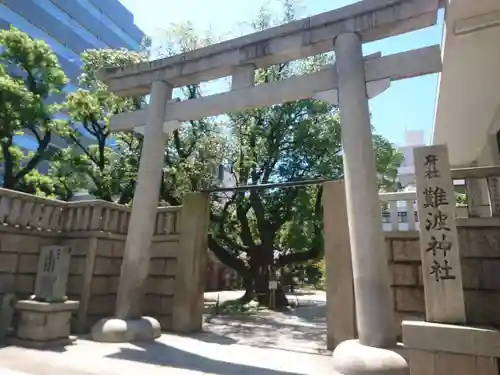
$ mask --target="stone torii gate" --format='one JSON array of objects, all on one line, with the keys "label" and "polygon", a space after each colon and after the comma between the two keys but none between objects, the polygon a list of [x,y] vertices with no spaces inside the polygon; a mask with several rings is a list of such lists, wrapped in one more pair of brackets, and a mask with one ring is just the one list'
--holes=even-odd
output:
[{"label": "stone torii gate", "polygon": [[[165,134],[179,126],[179,122],[307,98],[314,98],[340,105],[348,220],[351,245],[359,341],[347,341],[337,346],[334,353],[334,369],[343,374],[408,374],[407,364],[401,356],[392,350],[397,344],[394,330],[392,302],[382,233],[368,100],[388,88],[391,81],[439,72],[441,68],[440,47],[434,46],[383,57],[378,54],[363,58],[362,43],[390,37],[436,24],[439,0],[364,0],[349,6],[172,57],[118,69],[105,69],[100,77],[114,93],[121,95],[142,95],[151,93],[151,105],[139,111],[114,116],[111,120],[111,131],[121,131],[144,126],[144,143],[122,267],[115,319],[100,321],[92,332],[102,340],[124,341],[139,338],[156,338],[159,333],[159,324],[150,318],[142,318],[139,301],[148,270],[150,256],[148,252],[153,232],[163,161]],[[336,63],[310,75],[293,77],[283,81],[254,85],[254,70],[332,50],[336,52]],[[232,88],[229,92],[183,101],[172,101],[172,88],[232,75]]]}]

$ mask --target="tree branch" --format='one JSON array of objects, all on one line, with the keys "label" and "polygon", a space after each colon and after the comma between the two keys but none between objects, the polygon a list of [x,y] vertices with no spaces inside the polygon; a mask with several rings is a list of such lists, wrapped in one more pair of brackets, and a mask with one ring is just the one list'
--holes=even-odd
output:
[{"label": "tree branch", "polygon": [[265,216],[265,208],[263,204],[262,199],[258,191],[252,190],[250,193],[250,201],[251,205],[256,217],[257,225],[262,242],[269,246],[273,241],[273,236],[269,230],[268,223]]},{"label": "tree branch", "polygon": [[98,139],[98,145],[99,153],[98,158],[99,156],[99,161],[98,166],[102,174],[103,170],[104,172],[106,162],[105,155],[105,150],[106,138],[104,137],[100,138],[102,139]]},{"label": "tree branch", "polygon": [[92,129],[88,126],[89,120],[85,119],[84,120],[82,123],[83,126],[87,132],[88,132],[92,135],[97,138],[98,137],[98,133],[94,126],[92,121],[90,121],[91,125],[92,125]]},{"label": "tree branch", "polygon": [[34,155],[30,161],[14,176],[14,185],[16,184],[23,178],[32,170],[37,166],[42,159],[48,145],[49,145],[51,138],[51,131],[47,130],[44,135],[44,136],[39,143]]},{"label": "tree branch", "polygon": [[31,125],[27,128],[30,130],[37,140],[38,143],[40,144],[42,142],[42,138],[41,138],[40,134],[34,126]]},{"label": "tree branch", "polygon": [[231,254],[220,244],[217,241],[213,236],[214,235],[208,234],[208,247],[216,256],[221,262],[232,269],[234,269],[240,276],[244,277],[248,273],[248,269],[245,263],[240,259]]},{"label": "tree branch", "polygon": [[[317,257],[321,254],[322,242],[322,230],[321,225],[316,223],[314,230],[314,235],[310,249],[306,251],[287,254],[279,257],[276,263],[277,267],[280,267],[291,264],[306,262]],[[321,215],[322,211],[322,199],[323,189],[324,188],[320,187],[317,192],[315,204],[315,216]],[[323,221],[317,220],[321,223]]]},{"label": "tree branch", "polygon": [[72,134],[69,135],[69,136],[72,141],[82,150],[91,161],[97,165],[99,165],[99,162],[93,157],[85,146],[79,141],[77,137]]},{"label": "tree branch", "polygon": [[240,223],[241,227],[241,231],[240,236],[243,244],[249,248],[251,248],[255,246],[251,232],[249,223],[247,215],[249,209],[248,205],[244,205],[248,207],[243,206],[244,193],[239,193],[239,197],[236,208],[236,214],[237,218]]},{"label": "tree branch", "polygon": [[219,232],[214,235],[214,238],[224,243],[230,248],[237,251],[242,252],[247,252],[247,249],[223,233]]},{"label": "tree branch", "polygon": [[186,155],[186,154],[182,148],[179,132],[179,130],[177,129],[173,131],[174,144],[177,152],[180,158],[182,159],[186,159],[188,155]]},{"label": "tree branch", "polygon": [[9,149],[12,144],[12,136],[7,137],[5,142],[2,142],[2,149],[4,161],[4,179],[3,186],[6,188],[13,188],[15,184],[13,176],[13,167],[14,163],[13,162],[12,155]]},{"label": "tree branch", "polygon": [[286,222],[290,220],[293,214],[292,206],[296,199],[298,195],[298,188],[289,188],[285,193],[285,197],[284,201],[272,215],[270,221],[269,219],[270,232],[272,232],[274,236],[284,224]]}]

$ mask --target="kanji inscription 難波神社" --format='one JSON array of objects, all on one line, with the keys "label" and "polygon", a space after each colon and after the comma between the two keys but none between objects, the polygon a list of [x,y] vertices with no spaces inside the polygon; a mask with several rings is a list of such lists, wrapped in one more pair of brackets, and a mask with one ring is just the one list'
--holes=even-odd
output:
[{"label": "kanji inscription \u96e3\u6ce2\u795e\u793e", "polygon": [[[430,252],[434,258],[441,253],[444,259],[441,263],[438,259],[433,259],[430,268],[430,274],[434,276],[436,282],[443,280],[452,280],[457,278],[452,273],[453,268],[447,258],[448,253],[452,250],[453,244],[450,238],[446,233],[450,231],[448,224],[448,215],[442,211],[442,207],[450,204],[448,200],[447,191],[440,186],[429,186],[423,191],[424,197],[424,202],[423,206],[428,210],[423,227],[424,231],[431,232],[430,238],[427,244],[426,252]],[[430,154],[425,156],[424,169],[424,177],[428,180],[434,180],[439,179],[441,175],[437,166],[438,156],[434,154]]]},{"label": "kanji inscription \u96e3\u6ce2\u795e\u793e", "polygon": [[446,146],[431,146],[415,149],[415,162],[416,168],[418,204],[419,208],[422,266],[425,294],[427,320],[436,322],[451,323],[460,323],[465,321],[465,310],[463,300],[463,291],[457,231],[455,221],[455,205],[454,190],[447,153]]}]

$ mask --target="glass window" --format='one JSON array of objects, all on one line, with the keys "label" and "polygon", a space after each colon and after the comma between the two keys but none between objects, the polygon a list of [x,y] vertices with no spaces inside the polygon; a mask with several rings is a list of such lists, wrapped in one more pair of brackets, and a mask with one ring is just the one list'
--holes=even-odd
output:
[{"label": "glass window", "polygon": [[64,46],[41,30],[0,2],[0,17],[19,29],[24,32],[30,35],[31,37],[44,40],[53,50],[56,54],[73,63],[79,66],[81,62],[79,55]]},{"label": "glass window", "polygon": [[27,150],[34,151],[38,147],[38,143],[32,136],[28,135],[22,135],[18,136],[14,136],[14,143],[20,147]]},{"label": "glass window", "polygon": [[91,33],[85,29],[85,26],[80,24],[74,20],[62,10],[56,6],[50,1],[46,0],[31,0],[35,3],[41,7],[45,10],[51,15],[62,23],[69,27],[71,30],[77,34],[83,39],[97,48],[106,48],[106,44],[98,39]]},{"label": "glass window", "polygon": [[87,0],[72,0],[79,3],[93,16],[100,21],[109,29],[123,40],[132,48],[136,50],[140,49],[140,42],[136,41],[127,34],[119,27],[108,17],[104,14],[89,1]]}]

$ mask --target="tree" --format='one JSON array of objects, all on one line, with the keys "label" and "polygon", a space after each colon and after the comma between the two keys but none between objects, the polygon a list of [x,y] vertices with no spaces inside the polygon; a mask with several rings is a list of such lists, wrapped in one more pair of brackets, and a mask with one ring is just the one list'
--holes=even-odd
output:
[{"label": "tree", "polygon": [[[322,186],[311,186],[280,189],[254,190],[233,193],[224,204],[215,205],[212,215],[213,227],[209,239],[210,248],[223,263],[236,270],[243,278],[246,291],[243,302],[257,297],[262,304],[269,301],[269,282],[278,268],[293,269],[294,265],[308,262],[321,256],[323,247],[322,224]],[[255,185],[275,182],[308,180],[321,178],[334,180],[343,178],[340,125],[338,109],[326,103],[310,99],[292,102],[230,115],[228,125],[231,130],[232,142],[229,158],[233,175],[238,185]],[[298,62],[291,62],[258,70],[256,74],[257,84],[286,79],[293,75],[309,73],[320,68],[332,60],[330,55],[320,55]],[[377,134],[374,138],[377,160],[377,169],[384,184],[388,184],[386,176],[387,166],[397,167],[400,162],[399,156],[388,141]],[[264,10],[254,24],[257,29],[268,28],[270,17]],[[293,11],[289,1],[284,1],[284,22],[293,20]],[[277,295],[278,306],[288,303],[284,295],[278,288]]]},{"label": "tree", "polygon": [[[317,100],[304,100],[229,115],[218,119],[205,119],[185,124],[170,137],[166,147],[162,197],[167,204],[179,205],[185,192],[215,185],[215,169],[221,161],[228,167],[238,186],[319,178],[341,179],[343,174],[339,115],[337,108]],[[278,268],[290,267],[322,256],[322,190],[320,185],[299,188],[254,190],[212,196],[211,225],[209,236],[209,247],[222,262],[237,271],[244,280],[246,292],[244,302],[257,296],[262,304],[269,300],[268,282]],[[256,71],[256,84],[285,79],[293,75],[311,72],[332,61],[332,56],[327,54],[313,57],[302,61],[283,64]],[[166,40],[160,47],[164,55],[188,51],[212,42],[211,38],[198,37],[191,24],[174,26],[166,35]],[[383,172],[387,163],[398,164],[391,156],[392,146],[381,137],[375,137],[379,172]],[[271,14],[264,9],[253,24],[254,29],[268,28],[271,22]],[[200,85],[186,87],[185,96],[190,99],[201,95]],[[293,8],[290,1],[285,1],[283,22],[293,20]],[[278,304],[283,305],[287,301],[282,293],[278,293]],[[378,149],[378,145],[384,146],[384,151]]]},{"label": "tree", "polygon": [[[151,41],[146,41],[143,52],[139,53],[112,50],[88,51],[83,54],[84,69],[79,81],[81,88],[75,93],[69,95],[66,107],[73,122],[81,124],[82,130],[73,125],[72,130],[68,135],[75,147],[59,153],[50,174],[58,183],[60,196],[69,199],[76,188],[87,187],[90,193],[100,199],[126,204],[130,203],[133,197],[142,147],[142,136],[134,132],[125,132],[114,135],[115,144],[110,145],[111,135],[109,131],[109,121],[111,116],[120,112],[138,110],[144,103],[143,98],[120,97],[108,92],[106,86],[98,80],[95,73],[103,67],[128,65],[142,61],[152,54],[159,55],[171,55],[180,51],[174,49],[180,46],[192,49],[210,42],[208,38],[197,38],[190,34],[190,25],[180,25],[172,28],[163,44],[153,47]],[[161,199],[163,204],[180,205],[185,192],[196,190],[216,183],[215,169],[223,161],[216,155],[222,155],[224,140],[216,122],[204,119],[185,124],[167,139],[165,153],[165,165],[162,178]],[[201,95],[200,85],[190,85],[183,92],[186,99]],[[95,144],[84,144],[84,132],[96,140]]]},{"label": "tree", "polygon": [[382,191],[387,192],[392,192],[401,190],[402,186],[398,179],[398,169],[401,165],[404,159],[403,154],[397,149],[386,139],[380,135],[375,134],[373,140],[376,154],[378,178],[379,180],[379,185]]},{"label": "tree", "polygon": [[[162,203],[169,205],[180,205],[186,192],[197,191],[219,185],[217,170],[224,161],[228,145],[224,125],[220,119],[209,118],[183,123],[180,128],[173,131],[166,141],[165,152],[165,159],[160,196]],[[193,26],[190,22],[183,24],[174,24],[170,29],[166,30],[164,34],[153,48],[153,58],[166,57],[200,48],[214,43],[214,39],[210,33],[196,34]],[[183,99],[188,100],[202,96],[203,92],[201,85],[187,85],[180,93]]]},{"label": "tree", "polygon": [[[204,119],[183,124],[168,137],[165,148],[165,161],[161,190],[161,199],[165,204],[180,205],[185,193],[217,185],[216,170],[220,164],[227,165],[238,186],[320,178],[339,179],[343,177],[340,125],[338,109],[324,102],[311,99],[271,106],[212,119]],[[237,271],[244,280],[246,292],[244,301],[256,297],[264,304],[269,300],[268,282],[279,268],[292,267],[297,264],[309,262],[322,255],[322,189],[319,185],[298,188],[255,190],[231,193],[226,196],[213,195],[211,214],[212,223],[209,235],[209,247],[223,263]],[[105,199],[110,199],[120,184],[134,181],[140,152],[140,138],[133,135],[118,142],[124,149],[114,149],[105,142],[98,143],[92,152],[83,145],[78,145],[79,137],[72,132],[71,137],[83,154],[61,156],[64,163],[56,164],[62,178],[68,178],[68,171],[82,167],[81,173],[86,175]],[[108,93],[96,97],[88,84],[81,95],[75,95],[67,107],[72,118],[88,126],[87,131],[101,134],[100,139],[107,139],[109,116],[124,108],[107,101]],[[256,83],[264,83],[288,78],[293,75],[314,71],[332,60],[332,55],[320,55],[301,61],[288,63],[257,70],[255,76]],[[165,42],[155,50],[164,55],[183,52],[211,43],[213,38],[197,36],[191,24],[176,26],[168,33]],[[391,145],[380,138],[378,143],[385,147],[384,152],[377,151],[380,171],[384,171],[384,165],[394,162]],[[201,85],[190,85],[182,91],[187,100],[201,96]],[[264,10],[254,24],[258,30],[270,26],[271,16]],[[284,22],[294,17],[289,2],[285,1]],[[279,289],[277,305],[286,304],[286,299]],[[100,168],[101,156],[105,159],[104,168]],[[130,152],[138,145],[137,152]],[[127,111],[135,108],[125,106]],[[68,164],[73,169],[64,169]]]},{"label": "tree", "polygon": [[[210,248],[224,263],[233,268],[245,279],[246,301],[257,295],[261,303],[267,303],[269,278],[273,276],[275,269],[310,260],[322,254],[322,186],[311,186],[259,191],[235,192],[213,215],[214,228],[209,240]],[[287,181],[296,181],[322,178],[337,179],[342,178],[340,128],[336,109],[326,103],[313,100],[304,100],[251,111],[230,116],[234,139],[232,161],[232,171],[238,185],[253,185]],[[258,78],[264,82],[285,76],[286,65],[258,72]],[[284,295],[278,294],[278,303],[286,304]]]},{"label": "tree", "polygon": [[[0,55],[0,145],[1,151],[0,160],[3,165],[3,187],[34,193],[49,189],[47,178],[38,173],[35,169],[41,162],[50,158],[53,152],[49,146],[55,134],[64,134],[67,130],[66,122],[55,118],[61,107],[57,104],[53,103],[62,92],[68,80],[60,66],[56,56],[44,41],[33,39],[26,34],[13,27],[8,30],[0,30],[0,44],[2,48]],[[36,146],[34,151],[28,152],[15,143],[15,137],[27,135],[34,140]]]},{"label": "tree", "polygon": [[121,50],[104,49],[84,51],[81,56],[83,64],[82,73],[79,78],[79,89],[68,95],[64,108],[70,119],[71,124],[66,135],[72,146],[60,152],[55,156],[50,173],[57,187],[58,196],[68,200],[78,188],[87,188],[91,194],[100,199],[126,204],[132,200],[137,174],[139,157],[142,147],[142,136],[134,132],[125,132],[112,137],[109,127],[110,116],[123,112],[140,109],[144,102],[143,97],[121,97],[109,92],[105,84],[97,78],[96,72],[105,67],[119,67],[144,61],[147,54]]}]

